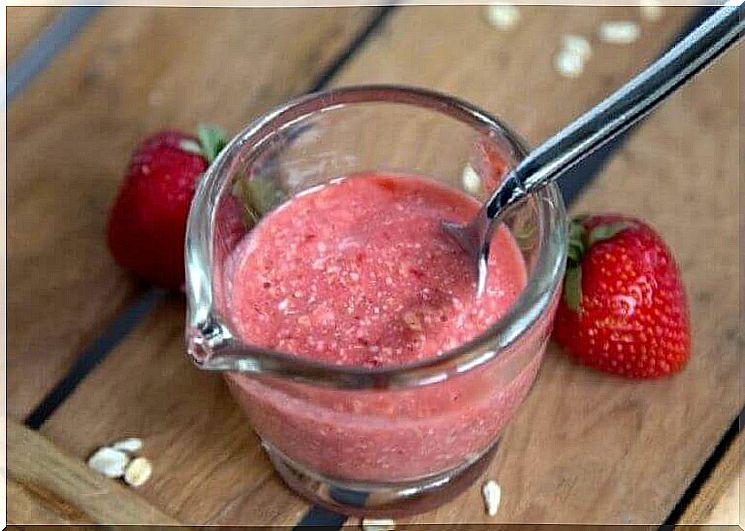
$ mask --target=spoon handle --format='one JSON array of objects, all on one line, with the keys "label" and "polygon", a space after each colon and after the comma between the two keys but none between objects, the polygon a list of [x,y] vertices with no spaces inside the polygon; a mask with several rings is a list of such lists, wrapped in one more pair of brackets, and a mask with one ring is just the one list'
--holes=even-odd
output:
[{"label": "spoon handle", "polygon": [[486,213],[490,220],[503,210],[531,193],[553,181],[601,146],[621,133],[650,112],[660,103],[738,40],[745,27],[745,8],[741,4],[723,6],[664,55],[596,106],[581,116],[529,154],[504,180],[487,204]]}]

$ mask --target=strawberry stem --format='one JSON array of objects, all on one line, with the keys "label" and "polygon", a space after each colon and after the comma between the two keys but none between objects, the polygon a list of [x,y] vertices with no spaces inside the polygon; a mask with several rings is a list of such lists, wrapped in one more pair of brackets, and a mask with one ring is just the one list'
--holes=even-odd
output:
[{"label": "strawberry stem", "polygon": [[578,312],[580,308],[582,296],[581,279],[581,268],[578,264],[567,268],[564,281],[564,301],[569,308],[575,312]]},{"label": "strawberry stem", "polygon": [[210,165],[216,159],[218,155],[227,144],[227,133],[222,129],[216,126],[203,125],[199,124],[197,134],[200,143],[201,153]]},{"label": "strawberry stem", "polygon": [[570,220],[569,229],[568,256],[567,268],[564,281],[564,291],[563,298],[568,307],[575,311],[579,311],[582,299],[581,264],[583,256],[594,244],[612,238],[625,229],[629,228],[633,225],[625,221],[621,221],[604,225],[598,225],[588,232],[583,223],[588,218],[585,216],[578,216]]},{"label": "strawberry stem", "polygon": [[580,218],[576,218],[569,221],[568,261],[564,281],[563,299],[567,306],[574,311],[579,311],[582,299],[581,278],[581,264],[582,256],[589,246],[587,244],[587,231],[584,227]]},{"label": "strawberry stem", "polygon": [[569,241],[568,256],[569,260],[575,263],[579,263],[585,250],[585,230],[581,223],[571,219],[569,229]]},{"label": "strawberry stem", "polygon": [[630,223],[623,221],[614,223],[606,225],[600,225],[593,228],[588,237],[588,248],[597,242],[609,239],[613,237],[621,231],[631,227]]}]

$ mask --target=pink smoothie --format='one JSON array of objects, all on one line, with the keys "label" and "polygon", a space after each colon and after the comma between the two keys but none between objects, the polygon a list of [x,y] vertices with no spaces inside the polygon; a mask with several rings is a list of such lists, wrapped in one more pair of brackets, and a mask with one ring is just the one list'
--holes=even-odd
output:
[{"label": "pink smoothie", "polygon": [[[225,277],[226,309],[236,333],[247,343],[330,364],[367,367],[396,366],[435,357],[478,336],[509,309],[526,283],[526,268],[521,254],[509,230],[500,227],[492,242],[486,293],[475,297],[475,280],[468,257],[441,229],[442,220],[465,222],[478,212],[479,202],[455,190],[420,177],[371,174],[345,178],[302,193],[268,215],[241,241],[228,259]],[[375,480],[411,479],[438,473],[475,460],[488,449],[524,397],[535,376],[540,361],[545,333],[540,330],[522,347],[501,354],[495,362],[442,383],[398,391],[344,391],[232,374],[228,376],[229,385],[262,437],[289,458],[312,469],[339,478]]]}]

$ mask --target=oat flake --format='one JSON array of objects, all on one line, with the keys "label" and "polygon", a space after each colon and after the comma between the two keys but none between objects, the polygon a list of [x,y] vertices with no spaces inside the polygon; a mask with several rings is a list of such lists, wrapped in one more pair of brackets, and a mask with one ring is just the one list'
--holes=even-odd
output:
[{"label": "oat flake", "polygon": [[639,6],[642,17],[646,20],[650,22],[656,22],[662,18],[664,9],[662,5],[658,2],[649,0],[645,0],[645,2]]},{"label": "oat flake", "polygon": [[601,24],[599,31],[600,39],[604,42],[612,44],[630,44],[637,40],[640,36],[641,31],[639,25],[632,21],[613,21]]},{"label": "oat flake", "polygon": [[131,486],[138,487],[147,482],[152,473],[152,465],[145,457],[139,457],[132,460],[126,468],[124,475],[125,482]]},{"label": "oat flake", "polygon": [[486,16],[489,23],[498,29],[503,30],[508,30],[514,28],[518,23],[520,19],[520,11],[515,5],[489,5],[486,9]]},{"label": "oat flake", "polygon": [[473,168],[469,163],[464,168],[462,174],[462,185],[465,191],[472,195],[478,194],[481,190],[481,179],[477,172]]},{"label": "oat flake", "polygon": [[486,511],[489,516],[496,516],[497,512],[498,512],[501,500],[501,489],[495,480],[490,480],[484,484],[482,488],[482,493],[485,505]]},{"label": "oat flake", "polygon": [[138,452],[142,449],[143,445],[143,441],[139,438],[131,437],[116,442],[111,445],[113,449],[122,451],[130,454],[134,454]]},{"label": "oat flake", "polygon": [[567,78],[576,78],[580,76],[584,69],[584,62],[582,58],[578,53],[569,50],[561,49],[554,57],[554,67],[558,73]]},{"label": "oat flake", "polygon": [[101,447],[88,459],[87,463],[89,467],[109,478],[118,478],[123,476],[127,465],[129,461],[128,455],[122,451],[107,447]]},{"label": "oat flake", "polygon": [[592,54],[592,48],[588,39],[580,35],[572,34],[564,34],[561,39],[561,43],[564,50],[569,51],[578,55],[584,60],[586,60],[590,58]]}]

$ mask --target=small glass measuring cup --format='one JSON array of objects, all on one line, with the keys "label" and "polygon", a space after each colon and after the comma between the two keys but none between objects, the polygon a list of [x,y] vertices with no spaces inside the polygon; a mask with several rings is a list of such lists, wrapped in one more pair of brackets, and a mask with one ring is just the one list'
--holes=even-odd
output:
[{"label": "small glass measuring cup", "polygon": [[494,453],[500,434],[526,396],[536,376],[550,330],[566,259],[566,224],[564,206],[556,187],[551,185],[503,217],[522,251],[529,277],[527,285],[507,314],[474,340],[435,358],[397,367],[365,368],[327,365],[244,343],[237,335],[225,294],[230,285],[224,271],[234,248],[264,214],[301,191],[342,176],[371,171],[428,176],[485,200],[506,170],[515,166],[526,152],[519,140],[500,122],[479,109],[448,96],[416,88],[384,86],[342,88],[299,98],[260,117],[234,138],[201,180],[189,216],[186,244],[186,269],[188,308],[186,331],[188,353],[200,369],[221,371],[280,475],[290,487],[310,500],[347,514],[392,516],[423,511],[449,499],[476,479]]}]

